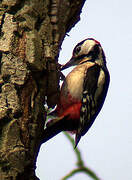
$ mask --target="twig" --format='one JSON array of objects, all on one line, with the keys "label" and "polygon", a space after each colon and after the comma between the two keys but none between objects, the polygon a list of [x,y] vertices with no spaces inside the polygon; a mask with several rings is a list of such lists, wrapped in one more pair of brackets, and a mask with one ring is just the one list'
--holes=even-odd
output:
[{"label": "twig", "polygon": [[62,180],[66,180],[70,177],[76,174],[76,173],[83,172],[87,175],[94,179],[95,180],[100,180],[98,176],[97,178],[97,176],[90,168],[86,167],[82,158],[81,153],[79,149],[80,148],[75,147],[77,148],[74,148],[74,141],[72,137],[66,132],[64,132],[65,136],[68,138],[72,145],[76,154],[77,160],[77,166],[78,168],[72,170],[72,171],[62,178]]}]

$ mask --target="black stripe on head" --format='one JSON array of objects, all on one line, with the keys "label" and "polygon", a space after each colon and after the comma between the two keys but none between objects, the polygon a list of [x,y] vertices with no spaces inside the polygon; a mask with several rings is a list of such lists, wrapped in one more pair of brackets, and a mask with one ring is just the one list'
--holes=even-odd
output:
[{"label": "black stripe on head", "polygon": [[80,46],[87,40],[92,40],[96,42],[97,44],[101,46],[99,42],[93,38],[88,38],[86,39],[85,39],[77,44],[74,49],[73,51],[73,53],[75,49],[76,51],[76,47]]},{"label": "black stripe on head", "polygon": [[91,52],[90,51],[88,55],[90,56],[91,55],[93,60],[97,59],[100,52],[100,49],[98,44],[96,44]]},{"label": "black stripe on head", "polygon": [[73,54],[79,53],[78,52],[77,46],[79,49],[79,46],[81,51],[81,45],[88,39],[86,39],[82,41],[77,44],[73,50]]},{"label": "black stripe on head", "polygon": [[74,49],[78,46],[81,46],[85,41],[89,39],[89,38],[86,39],[80,42],[76,45]]},{"label": "black stripe on head", "polygon": [[[84,57],[88,57],[91,56],[91,61],[93,61],[93,62],[97,59],[98,59],[99,54],[101,50],[100,46],[101,48],[101,46],[99,42],[92,38],[88,38],[78,43],[75,47],[73,51],[73,56],[76,56],[76,59],[75,60],[77,61],[84,58]],[[92,50],[87,54],[81,54],[79,57],[79,52],[81,51],[81,47],[84,42],[88,40],[91,40],[95,42],[96,43]],[[102,53],[103,57],[105,57],[103,51]]]},{"label": "black stripe on head", "polygon": [[92,40],[96,42],[96,45],[97,43],[100,47],[101,46],[99,41],[98,41],[93,38],[89,38],[86,40]]},{"label": "black stripe on head", "polygon": [[[78,49],[76,48],[80,46],[80,48],[82,44],[87,40],[91,40],[95,41],[99,46],[100,44],[100,43],[94,39],[92,38],[88,38],[86,39],[85,39],[77,44],[74,49],[73,52],[73,54],[76,54],[78,50]],[[81,51],[81,48],[80,49]]]},{"label": "black stripe on head", "polygon": [[77,60],[84,59],[82,58],[87,57],[91,56],[91,61],[95,62],[93,61],[96,61],[94,60],[98,58],[100,51],[99,45],[97,44],[96,44],[93,49],[93,50],[88,53],[89,54],[84,54],[77,57]]}]

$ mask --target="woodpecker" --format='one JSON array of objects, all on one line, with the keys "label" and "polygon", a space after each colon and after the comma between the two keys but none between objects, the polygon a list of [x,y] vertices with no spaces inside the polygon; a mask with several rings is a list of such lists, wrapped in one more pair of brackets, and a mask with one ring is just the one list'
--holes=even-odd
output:
[{"label": "woodpecker", "polygon": [[86,133],[92,125],[103,105],[107,92],[109,85],[110,80],[110,76],[106,64],[106,58],[103,50],[100,43],[96,40],[92,38],[87,38],[76,45],[73,52],[71,59],[64,65],[62,65],[61,70],[63,70],[72,66],[76,66],[67,76],[64,81],[61,88],[59,101],[56,108],[54,112],[57,114],[57,118],[54,119],[47,123],[47,127],[44,131],[44,137],[43,142],[47,141],[54,136],[62,131],[70,131],[75,133],[75,147],[77,146],[82,136],[86,134]]}]

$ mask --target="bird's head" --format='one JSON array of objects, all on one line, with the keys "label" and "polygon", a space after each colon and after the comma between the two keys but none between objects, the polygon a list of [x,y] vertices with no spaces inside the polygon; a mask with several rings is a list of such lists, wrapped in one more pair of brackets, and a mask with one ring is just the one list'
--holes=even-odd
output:
[{"label": "bird's head", "polygon": [[63,70],[72,66],[78,65],[89,61],[92,62],[94,62],[102,66],[105,66],[106,62],[105,60],[105,56],[102,48],[100,43],[94,39],[93,38],[90,38],[86,39],[82,41],[76,45],[73,51],[72,57],[66,64],[62,66],[61,70]]}]

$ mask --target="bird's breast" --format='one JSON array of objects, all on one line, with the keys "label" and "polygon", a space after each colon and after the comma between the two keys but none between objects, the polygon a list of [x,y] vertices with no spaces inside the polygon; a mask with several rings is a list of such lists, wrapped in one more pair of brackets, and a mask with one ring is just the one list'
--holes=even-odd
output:
[{"label": "bird's breast", "polygon": [[80,101],[82,97],[83,85],[85,76],[86,76],[87,69],[94,65],[94,63],[90,62],[86,62],[88,63],[78,65],[78,66],[73,69],[67,76],[62,86],[62,91],[66,97],[67,95],[71,96],[74,99],[78,101]]}]

